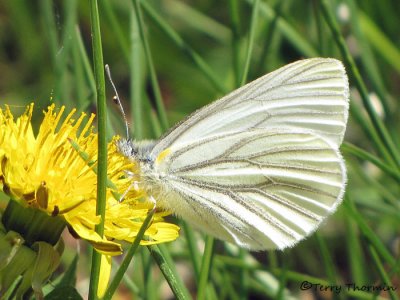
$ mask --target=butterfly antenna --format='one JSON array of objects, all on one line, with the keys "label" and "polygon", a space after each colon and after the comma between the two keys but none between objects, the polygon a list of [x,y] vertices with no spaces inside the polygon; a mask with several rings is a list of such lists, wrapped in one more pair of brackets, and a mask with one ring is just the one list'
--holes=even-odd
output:
[{"label": "butterfly antenna", "polygon": [[118,105],[120,112],[123,117],[125,124],[126,133],[126,137],[128,140],[130,136],[129,133],[129,123],[128,123],[126,115],[120,99],[115,85],[113,81],[111,76],[111,72],[108,64],[106,64],[105,67],[106,73],[111,84],[114,90],[115,95],[113,98],[114,103]]}]

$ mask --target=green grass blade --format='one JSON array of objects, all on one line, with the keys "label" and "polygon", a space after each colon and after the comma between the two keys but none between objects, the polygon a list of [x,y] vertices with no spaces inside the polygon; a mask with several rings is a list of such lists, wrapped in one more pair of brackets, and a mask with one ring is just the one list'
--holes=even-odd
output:
[{"label": "green grass blade", "polygon": [[163,7],[169,16],[174,19],[178,19],[183,21],[186,28],[195,30],[197,34],[198,33],[204,34],[216,41],[224,45],[230,42],[231,38],[232,38],[231,29],[225,25],[218,22],[208,13],[199,11],[188,3],[178,0],[164,0],[165,5],[164,3]]},{"label": "green grass blade", "polygon": [[86,83],[89,87],[89,95],[87,96],[89,100],[93,98],[93,101],[87,101],[87,106],[82,107],[82,109],[87,109],[91,102],[93,103],[95,98],[96,92],[96,85],[95,80],[89,58],[87,56],[83,40],[82,39],[81,33],[78,27],[76,27],[75,30],[75,40],[77,44],[76,47],[78,47],[80,55],[81,60],[80,63],[82,64],[84,71]]},{"label": "green grass blade", "polygon": [[365,108],[374,126],[374,130],[378,132],[379,137],[383,142],[389,151],[397,167],[400,168],[400,155],[394,144],[392,139],[388,133],[387,130],[374,109],[369,97],[364,81],[362,79],[358,69],[347,47],[343,37],[340,32],[337,23],[332,14],[329,8],[327,0],[322,0],[321,5],[322,11],[329,26],[331,30],[337,45],[341,51],[343,57],[345,61],[359,91]]},{"label": "green grass blade", "polygon": [[283,1],[278,1],[273,9],[275,11],[275,15],[266,27],[267,27],[266,33],[264,35],[263,39],[264,41],[261,53],[259,59],[259,61],[255,74],[259,75],[263,75],[264,73],[264,68],[267,57],[270,52],[272,52],[272,43],[274,39],[274,37],[278,34],[277,29],[277,24],[279,19],[280,19],[283,8],[285,2]]},{"label": "green grass blade", "polygon": [[375,49],[387,62],[391,66],[396,69],[397,72],[400,73],[400,52],[398,46],[394,45],[379,28],[376,24],[374,24],[368,16],[360,11],[359,16],[360,26],[365,34],[369,42]]},{"label": "green grass blade", "polygon": [[131,261],[138,248],[147,228],[150,224],[152,220],[153,216],[155,212],[155,207],[148,214],[142,224],[135,239],[131,245],[124,258],[114,277],[109,286],[105,294],[104,299],[111,300],[123,277],[125,273],[128,268]]},{"label": "green grass blade", "polygon": [[358,285],[366,285],[367,283],[368,273],[365,273],[364,266],[366,266],[364,253],[363,254],[362,247],[363,247],[358,237],[357,232],[357,226],[348,213],[346,216],[346,226],[348,234],[346,236],[347,244],[347,250],[352,278]]},{"label": "green grass blade", "polygon": [[56,62],[55,69],[56,79],[54,93],[54,98],[63,103],[67,104],[69,100],[68,98],[67,90],[63,87],[66,83],[66,74],[69,74],[68,67],[68,58],[71,50],[73,39],[70,37],[74,35],[74,30],[76,22],[77,14],[77,10],[76,8],[77,4],[76,0],[68,1],[64,3],[66,12],[65,13],[66,18],[65,21],[63,35],[61,39],[61,43],[62,47],[56,56]]},{"label": "green grass blade", "polygon": [[372,245],[369,245],[369,250],[379,274],[384,285],[384,286],[388,287],[388,292],[392,300],[398,300],[399,298],[396,294],[391,287],[395,287],[395,286],[391,281],[388,274],[387,273],[375,249]]},{"label": "green grass blade", "polygon": [[171,39],[181,50],[182,52],[186,54],[205,76],[216,89],[218,91],[222,93],[226,93],[227,89],[221,84],[219,79],[212,70],[201,57],[201,56],[192,49],[179,35],[173,28],[166,23],[148,3],[149,2],[143,1],[142,5],[146,12],[160,29],[165,33],[167,37]]},{"label": "green grass blade", "polygon": [[235,86],[240,86],[241,81],[240,76],[241,63],[240,56],[240,40],[241,36],[240,31],[240,17],[239,10],[240,10],[239,6],[240,4],[238,0],[229,0],[229,11],[230,19],[232,34],[232,49],[233,67],[235,78]]},{"label": "green grass blade", "polygon": [[360,20],[360,13],[362,14],[358,8],[356,3],[352,0],[348,0],[348,2],[350,13],[350,20],[353,31],[356,38],[362,50],[360,53],[362,63],[365,68],[373,88],[376,92],[382,104],[386,116],[390,116],[391,114],[389,105],[387,97],[388,91],[386,90],[384,80],[380,73],[380,69],[376,57],[373,52],[370,44],[366,37],[368,31],[365,31],[365,28],[362,28]]},{"label": "green grass blade", "polygon": [[[283,18],[279,18],[276,25],[278,30],[285,36],[289,43],[301,53],[305,56],[310,57],[314,57],[318,56],[318,52],[314,48],[307,39],[307,38],[303,36],[291,25]],[[260,6],[260,12],[263,17],[270,21],[272,21],[277,15],[274,8],[270,4],[266,2],[262,2]],[[248,3],[253,4],[255,0],[246,0]]]},{"label": "green grass blade", "polygon": [[120,48],[126,61],[130,61],[131,58],[129,48],[129,43],[122,29],[119,21],[115,11],[112,5],[113,1],[101,1],[100,4],[101,11],[103,11],[107,20],[114,37]]},{"label": "green grass blade", "polygon": [[145,251],[141,251],[141,261],[142,265],[143,281],[143,290],[142,294],[144,299],[154,299],[154,295],[156,295],[158,290],[154,288],[154,279],[153,262],[152,258],[149,253]]},{"label": "green grass blade", "polygon": [[367,136],[367,137],[371,139],[375,145],[376,148],[380,154],[384,159],[387,162],[391,162],[391,165],[394,165],[394,162],[388,150],[385,146],[382,141],[379,137],[377,132],[374,128],[371,122],[367,121],[363,114],[362,113],[362,108],[358,106],[357,107],[354,103],[350,103],[350,115],[357,121],[357,125],[359,125]]},{"label": "green grass blade", "polygon": [[44,27],[47,37],[48,48],[50,49],[50,57],[52,61],[52,64],[55,68],[56,64],[56,61],[58,49],[58,39],[57,35],[55,19],[52,8],[53,2],[50,0],[42,0],[44,1],[40,1],[41,9],[43,13],[43,19]]},{"label": "green grass blade", "polygon": [[159,118],[162,126],[165,131],[168,127],[169,129],[169,125],[159,86],[155,69],[152,56],[151,50],[145,33],[143,17],[142,16],[140,0],[133,0],[134,9],[136,16],[139,31],[145,55],[149,70],[150,78],[152,86],[154,93],[157,112]]},{"label": "green grass blade", "polygon": [[[239,298],[243,300],[248,298],[248,294],[249,276],[247,270],[241,269],[239,269],[239,278],[240,282],[239,283],[238,292]],[[245,262],[246,254],[247,256],[247,251],[243,249],[241,249],[240,248],[238,257]]]},{"label": "green grass blade", "polygon": [[142,45],[140,37],[140,31],[138,22],[136,14],[131,10],[130,17],[131,27],[130,33],[131,55],[130,71],[131,91],[130,97],[131,109],[131,114],[133,117],[134,135],[136,139],[140,140],[144,138],[144,129],[143,131],[144,123],[143,113],[142,86],[143,86],[142,79]]},{"label": "green grass blade", "polygon": [[191,299],[190,295],[183,283],[180,277],[177,273],[175,269],[174,264],[167,250],[164,245],[155,245],[151,246],[148,246],[150,253],[154,260],[158,265],[160,269],[168,283],[176,298],[176,299],[180,300],[187,299]]},{"label": "green grass blade", "polygon": [[[89,106],[90,102],[86,95],[85,72],[83,64],[81,62],[81,56],[80,58],[81,53],[79,47],[79,45],[76,41],[72,46],[71,53],[72,51],[72,58],[74,67],[73,70],[73,76],[76,80],[76,88],[77,108],[80,110],[85,108]],[[76,38],[76,36],[73,37]]]},{"label": "green grass blade", "polygon": [[207,285],[212,263],[213,256],[214,242],[214,238],[210,236],[207,236],[206,239],[202,262],[200,272],[198,288],[197,299],[200,300],[209,299],[208,297],[206,298]]},{"label": "green grass blade", "polygon": [[324,269],[331,284],[332,285],[334,285],[339,284],[336,281],[337,276],[333,261],[332,260],[328,247],[325,241],[320,236],[317,232],[315,235],[321,256],[321,261],[324,267]]},{"label": "green grass blade", "polygon": [[190,260],[192,264],[195,278],[196,278],[197,282],[199,281],[201,264],[201,260],[199,252],[195,238],[193,230],[190,227],[186,222],[180,222],[181,226],[183,229],[185,236],[187,244],[188,251],[189,251]]},{"label": "green grass blade", "polygon": [[382,243],[378,236],[374,233],[366,223],[362,216],[358,213],[353,203],[349,200],[349,196],[347,194],[344,203],[346,210],[352,217],[359,227],[363,234],[370,242],[378,252],[385,260],[389,264],[393,267],[397,263],[390,253]]},{"label": "green grass blade", "polygon": [[389,175],[394,179],[400,181],[400,172],[392,167],[386,164],[380,160],[375,156],[360,148],[350,143],[343,143],[341,147],[341,148],[345,154],[346,153],[351,154],[363,160],[369,161],[379,168],[384,172]]},{"label": "green grass blade", "polygon": [[358,191],[355,194],[352,189],[348,191],[349,195],[353,195],[355,203],[362,206],[359,208],[365,207],[373,210],[378,212],[386,217],[393,217],[396,223],[400,223],[400,212],[398,209],[400,206],[397,195],[390,187],[393,183],[395,186],[397,182],[392,182],[389,178],[383,177],[386,179],[384,183],[380,183],[379,177],[375,176],[369,176],[366,173],[366,168],[357,161],[354,162],[348,159],[347,163],[352,176],[354,181],[361,181],[355,185],[355,187],[360,183],[364,189],[369,190],[378,194],[380,199],[379,201],[364,201],[365,196],[362,192]]},{"label": "green grass blade", "polygon": [[[94,70],[96,85],[97,105],[98,133],[98,163],[97,186],[97,191],[96,214],[102,217],[101,218],[100,222],[95,228],[96,232],[102,237],[104,233],[104,222],[106,203],[107,160],[106,121],[107,117],[105,90],[104,64],[103,60],[101,36],[99,15],[97,1],[95,0],[90,0],[91,24],[94,66]],[[92,263],[89,290],[89,299],[96,299],[100,273],[101,255],[100,253],[93,249],[92,254]]]},{"label": "green grass blade", "polygon": [[254,45],[255,41],[255,33],[257,26],[259,11],[260,2],[259,0],[255,0],[253,4],[253,8],[252,12],[251,23],[249,33],[245,62],[241,78],[241,85],[243,85],[246,83],[250,66],[250,63],[252,55]]}]

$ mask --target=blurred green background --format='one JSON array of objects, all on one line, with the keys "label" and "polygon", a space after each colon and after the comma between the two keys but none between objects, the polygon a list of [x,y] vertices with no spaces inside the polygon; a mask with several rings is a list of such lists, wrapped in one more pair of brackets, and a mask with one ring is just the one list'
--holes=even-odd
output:
[{"label": "blurred green background", "polygon": [[[142,1],[142,23],[149,48],[145,52],[131,1],[99,1],[104,59],[109,66],[136,138],[155,138],[166,130],[161,111],[156,108],[157,91],[152,81],[146,54],[151,55],[169,125],[173,124],[198,108],[218,98],[242,84],[297,59],[320,56],[337,58],[345,62],[351,86],[351,115],[346,134],[346,143],[342,148],[349,172],[345,202],[317,233],[293,248],[282,252],[257,253],[257,261],[249,263],[247,254],[233,254],[218,242],[209,284],[219,299],[290,299],[349,299],[369,299],[377,295],[398,300],[400,287],[399,267],[400,235],[400,116],[400,68],[399,1],[325,1],[323,5],[318,1],[238,1],[180,1],[176,0]],[[90,15],[87,1],[29,1],[0,1],[0,105],[9,104],[16,116],[23,112],[26,104],[35,102],[35,123],[40,124],[42,111],[52,102],[82,111],[96,112],[95,91],[92,66]],[[144,299],[168,298],[169,292],[151,288],[152,280],[163,282],[162,276],[152,279],[145,267],[152,264],[147,252],[143,250],[130,284],[125,282],[129,294]],[[170,250],[190,290],[196,295],[196,278],[193,274],[193,258],[188,251],[183,230],[180,240],[170,245]],[[300,283],[305,280],[328,285],[354,283],[358,286],[396,286],[395,293],[363,291],[334,293],[328,291],[300,290]],[[113,91],[107,81],[109,114],[108,135],[124,134],[122,118],[112,101]],[[326,10],[333,17],[340,32],[333,33],[326,21]],[[338,45],[337,39],[343,39],[349,54],[347,59]],[[367,87],[369,100],[363,100],[359,82]],[[194,233],[201,247],[202,236]]]}]

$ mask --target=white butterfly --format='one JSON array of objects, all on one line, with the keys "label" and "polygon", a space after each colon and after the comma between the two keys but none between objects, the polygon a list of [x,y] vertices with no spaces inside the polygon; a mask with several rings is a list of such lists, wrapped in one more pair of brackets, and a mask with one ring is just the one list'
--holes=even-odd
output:
[{"label": "white butterfly", "polygon": [[328,58],[314,58],[295,62],[268,74],[236,90],[222,98],[200,109],[175,126],[157,141],[138,142],[125,139],[118,140],[118,148],[121,153],[140,163],[141,183],[149,196],[155,199],[157,207],[171,211],[196,227],[215,237],[254,250],[270,249],[291,247],[316,229],[324,218],[333,212],[342,200],[346,182],[346,168],[339,150],[345,131],[348,115],[348,80],[342,63],[337,60]]}]

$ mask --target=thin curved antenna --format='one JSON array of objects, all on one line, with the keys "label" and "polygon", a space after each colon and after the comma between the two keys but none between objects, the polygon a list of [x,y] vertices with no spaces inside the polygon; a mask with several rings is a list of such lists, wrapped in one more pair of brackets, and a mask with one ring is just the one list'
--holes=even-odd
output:
[{"label": "thin curved antenna", "polygon": [[108,64],[105,65],[105,70],[109,80],[114,90],[115,95],[113,98],[114,103],[115,103],[118,105],[120,112],[123,117],[125,123],[126,135],[126,139],[128,139],[130,138],[129,131],[129,124],[127,120],[125,112],[120,99],[115,85],[113,81],[111,76],[111,72]]}]

